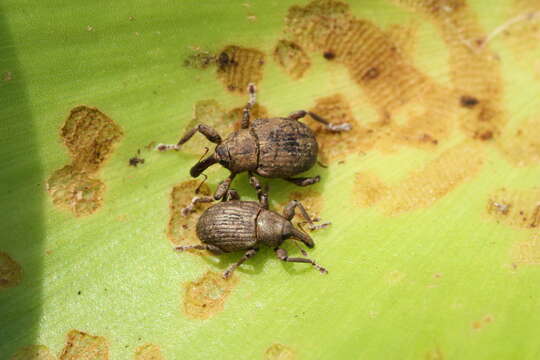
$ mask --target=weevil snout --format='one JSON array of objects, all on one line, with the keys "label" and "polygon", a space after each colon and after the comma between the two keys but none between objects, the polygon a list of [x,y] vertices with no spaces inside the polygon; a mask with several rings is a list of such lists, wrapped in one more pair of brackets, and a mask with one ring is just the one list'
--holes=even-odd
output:
[{"label": "weevil snout", "polygon": [[296,228],[292,227],[291,236],[293,238],[299,240],[305,244],[308,248],[313,248],[315,244],[309,235]]},{"label": "weevil snout", "polygon": [[218,160],[215,155],[216,154],[213,154],[208,157],[198,162],[192,167],[190,171],[190,175],[193,177],[197,177],[205,170],[212,165],[218,162]]}]

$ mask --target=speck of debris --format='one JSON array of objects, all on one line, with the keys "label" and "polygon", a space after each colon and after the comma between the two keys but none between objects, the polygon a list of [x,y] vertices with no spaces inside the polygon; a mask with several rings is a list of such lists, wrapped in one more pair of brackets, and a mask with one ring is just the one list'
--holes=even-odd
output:
[{"label": "speck of debris", "polygon": [[128,17],[129,21],[134,21],[136,18],[134,16],[130,16]]},{"label": "speck of debris", "polygon": [[462,107],[471,108],[475,107],[479,102],[480,101],[476,98],[472,96],[466,95],[464,95],[460,97],[460,103]]},{"label": "speck of debris", "polygon": [[8,71],[7,71],[3,73],[3,80],[7,82],[11,81],[13,78],[12,72]]},{"label": "speck of debris", "polygon": [[139,157],[140,153],[140,148],[137,152],[137,155],[129,159],[129,165],[135,167],[136,167],[140,164],[144,164],[145,163],[145,159]]},{"label": "speck of debris", "polygon": [[334,52],[332,51],[326,51],[323,53],[323,57],[328,60],[333,60],[336,56]]},{"label": "speck of debris", "polygon": [[248,15],[247,18],[249,21],[253,22],[257,20],[257,17],[254,15]]},{"label": "speck of debris", "polygon": [[82,294],[82,291],[79,290],[77,294],[80,295]]},{"label": "speck of debris", "polygon": [[95,30],[93,26],[89,25],[88,25],[86,29],[88,32],[91,32]]},{"label": "speck of debris", "polygon": [[493,132],[489,130],[486,130],[486,131],[480,133],[475,136],[481,140],[486,141],[493,139]]}]

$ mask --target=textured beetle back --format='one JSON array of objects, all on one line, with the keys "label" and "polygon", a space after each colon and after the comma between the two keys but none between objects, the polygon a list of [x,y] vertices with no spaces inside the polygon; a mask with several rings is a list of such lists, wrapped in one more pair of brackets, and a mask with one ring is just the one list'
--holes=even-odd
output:
[{"label": "textured beetle back", "polygon": [[225,252],[232,252],[251,248],[257,244],[256,222],[257,217],[262,208],[257,202],[245,201],[229,201],[219,203],[207,209],[201,216],[198,221],[196,230],[199,238],[203,243],[215,245]]},{"label": "textured beetle back", "polygon": [[270,119],[258,119],[253,122],[252,129],[258,138],[259,148],[259,159],[257,173],[262,176],[269,177],[288,177],[293,176],[308,170],[314,165],[317,159],[318,147],[314,134],[308,126],[296,120],[285,118],[274,118]]}]

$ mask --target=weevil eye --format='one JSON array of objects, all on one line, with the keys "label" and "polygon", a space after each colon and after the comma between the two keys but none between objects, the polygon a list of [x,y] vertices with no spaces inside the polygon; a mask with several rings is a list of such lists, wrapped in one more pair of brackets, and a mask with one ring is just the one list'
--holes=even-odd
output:
[{"label": "weevil eye", "polygon": [[230,159],[229,152],[226,145],[225,144],[221,144],[216,147],[215,151],[219,164],[227,168],[230,163]]}]

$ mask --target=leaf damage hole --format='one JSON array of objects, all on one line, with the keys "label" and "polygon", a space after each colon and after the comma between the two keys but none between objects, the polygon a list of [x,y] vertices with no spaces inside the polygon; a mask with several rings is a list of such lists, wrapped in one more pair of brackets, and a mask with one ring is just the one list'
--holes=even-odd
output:
[{"label": "leaf damage hole", "polygon": [[[198,218],[197,213],[201,213],[213,204],[209,203],[197,203],[195,206],[196,213],[189,214],[185,217],[182,213],[182,209],[189,205],[195,195],[195,191],[200,185],[200,180],[189,180],[174,186],[171,192],[170,201],[170,214],[167,231],[167,235],[173,246],[190,245],[201,243],[196,234],[196,226]],[[199,189],[199,195],[204,196],[211,196],[211,191],[207,184],[203,184]],[[205,255],[209,253],[207,251],[190,249],[188,251],[194,254]]]},{"label": "leaf damage hole", "polygon": [[229,45],[221,51],[217,59],[217,76],[223,83],[227,90],[234,93],[245,94],[249,83],[253,83],[257,84],[262,80],[265,61],[265,54],[257,49],[245,48],[234,45]]},{"label": "leaf damage hole", "polygon": [[235,275],[226,280],[222,276],[222,274],[209,271],[196,281],[189,282],[184,285],[185,290],[184,297],[183,309],[186,315],[191,318],[203,320],[211,317],[224,310],[224,304],[238,281]]},{"label": "leaf damage hole", "polygon": [[295,351],[291,348],[283,344],[275,343],[268,347],[265,352],[265,360],[292,360],[296,358]]},{"label": "leaf damage hole", "polygon": [[404,179],[394,186],[387,185],[376,176],[367,172],[358,173],[355,185],[356,202],[362,207],[378,206],[388,215],[393,215],[431,206],[437,201],[448,194],[457,187],[476,175],[484,163],[484,158],[482,148],[474,143],[465,142],[457,145],[440,154],[437,158],[428,162],[422,169],[412,172]]},{"label": "leaf damage hole", "polygon": [[152,344],[146,344],[139,346],[135,351],[134,359],[137,360],[164,360],[164,358],[159,347],[159,346]]},{"label": "leaf damage hole", "polygon": [[[414,45],[411,39],[414,32],[411,27],[393,26],[387,32],[368,20],[358,19],[351,14],[347,4],[332,0],[314,0],[303,7],[299,6],[291,7],[286,18],[286,33],[296,42],[306,49],[329,56],[335,64],[341,64],[347,68],[351,78],[363,91],[367,99],[377,111],[379,120],[369,131],[372,145],[377,144],[379,148],[393,149],[401,145],[424,147],[434,146],[434,142],[424,141],[426,133],[438,142],[448,137],[457,120],[458,104],[450,104],[448,100],[454,95],[451,90],[439,84],[412,65],[409,54]],[[397,35],[397,30],[411,34],[407,39]]]},{"label": "leaf damage hole", "polygon": [[0,251],[0,290],[3,290],[17,286],[21,282],[22,278],[22,267],[5,252]]},{"label": "leaf damage hole", "polygon": [[61,136],[72,158],[72,163],[54,172],[47,181],[47,189],[55,205],[71,210],[75,216],[89,215],[96,211],[101,205],[105,185],[96,176],[100,168],[113,151],[114,145],[122,137],[122,130],[113,120],[97,109],[83,105],[72,109],[70,115],[61,130]]},{"label": "leaf damage hole", "polygon": [[76,330],[71,330],[67,335],[66,343],[59,358],[61,360],[82,360],[86,359],[99,360],[109,360],[109,355],[108,342],[104,337],[91,335],[87,333]]},{"label": "leaf damage hole", "polygon": [[311,65],[310,59],[300,45],[292,41],[281,39],[278,42],[274,49],[274,59],[279,66],[292,78],[296,80],[301,78]]}]

